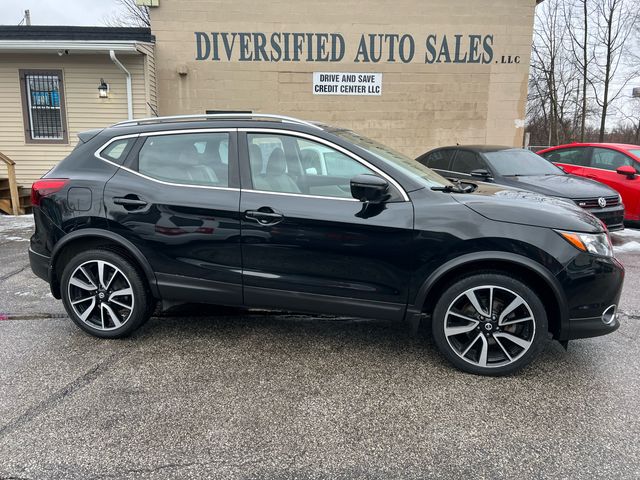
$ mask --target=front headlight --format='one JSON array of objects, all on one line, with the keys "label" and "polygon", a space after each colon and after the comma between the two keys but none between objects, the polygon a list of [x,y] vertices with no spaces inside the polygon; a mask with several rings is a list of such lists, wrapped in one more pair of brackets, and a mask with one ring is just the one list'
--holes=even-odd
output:
[{"label": "front headlight", "polygon": [[613,256],[613,251],[609,236],[606,232],[594,234],[590,234],[564,231],[557,231],[564,239],[580,250],[596,255],[606,256],[610,257]]}]

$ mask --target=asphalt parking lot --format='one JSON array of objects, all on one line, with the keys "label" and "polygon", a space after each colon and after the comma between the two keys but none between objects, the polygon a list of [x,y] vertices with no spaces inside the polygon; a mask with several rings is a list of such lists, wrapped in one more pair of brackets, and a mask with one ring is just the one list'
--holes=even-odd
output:
[{"label": "asphalt parking lot", "polygon": [[100,341],[83,333],[67,319],[61,304],[50,296],[47,284],[35,278],[28,267],[27,246],[32,227],[30,217],[15,219],[1,216],[0,227],[0,478],[44,479],[245,478],[640,478],[640,294],[640,232],[629,231],[615,236],[616,254],[628,270],[621,304],[622,327],[610,336],[571,342],[567,353],[556,343],[549,343],[538,361],[517,376],[506,378],[482,378],[458,372],[444,362],[426,334],[412,336],[396,325],[345,318],[317,317],[251,312],[231,314],[204,307],[194,307],[152,319],[129,340]]}]

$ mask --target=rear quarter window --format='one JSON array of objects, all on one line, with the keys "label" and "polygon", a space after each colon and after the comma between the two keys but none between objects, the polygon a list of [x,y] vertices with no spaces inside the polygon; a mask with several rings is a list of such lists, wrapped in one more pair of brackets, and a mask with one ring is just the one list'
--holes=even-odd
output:
[{"label": "rear quarter window", "polygon": [[136,139],[134,138],[125,139],[117,140],[111,143],[105,148],[100,152],[100,156],[108,160],[112,161],[121,165],[124,161],[131,147]]}]

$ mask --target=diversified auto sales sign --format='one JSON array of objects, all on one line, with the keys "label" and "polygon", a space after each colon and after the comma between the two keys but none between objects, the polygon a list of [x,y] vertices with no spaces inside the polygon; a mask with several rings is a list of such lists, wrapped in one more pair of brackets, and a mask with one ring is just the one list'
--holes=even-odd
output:
[{"label": "diversified auto sales sign", "polygon": [[494,53],[494,34],[458,34],[450,35],[431,33],[421,38],[417,38],[410,34],[394,34],[384,33],[362,34],[355,45],[348,45],[341,33],[316,33],[282,32],[265,33],[259,32],[209,32],[195,31],[195,60],[201,61],[280,62],[309,62],[404,63],[420,62],[426,64],[459,64],[520,63],[520,56],[502,55],[498,59]]}]

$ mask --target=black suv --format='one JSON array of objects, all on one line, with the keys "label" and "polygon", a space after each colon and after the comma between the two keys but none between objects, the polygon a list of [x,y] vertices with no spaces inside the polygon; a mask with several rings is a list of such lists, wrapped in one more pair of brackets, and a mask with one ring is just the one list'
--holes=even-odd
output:
[{"label": "black suv", "polygon": [[609,236],[595,217],[567,201],[485,185],[452,183],[426,167],[378,143],[347,130],[279,116],[249,114],[167,117],[124,122],[102,130],[81,133],[77,148],[31,188],[36,227],[29,249],[32,271],[50,283],[53,296],[61,298],[71,319],[83,330],[105,339],[128,335],[150,317],[159,299],[164,306],[192,302],[349,315],[406,322],[415,329],[422,319],[430,319],[435,344],[454,365],[469,372],[492,375],[507,374],[531,362],[550,335],[560,341],[609,333],[619,327],[616,310],[625,271],[613,256]]},{"label": "black suv", "polygon": [[416,160],[446,177],[465,181],[469,179],[488,182],[547,195],[568,199],[603,221],[609,231],[624,229],[623,221],[625,212],[621,197],[617,191],[602,183],[590,179],[568,174],[544,158],[526,149],[501,146],[478,145],[480,146],[456,146],[444,147],[432,150],[420,156]]}]

